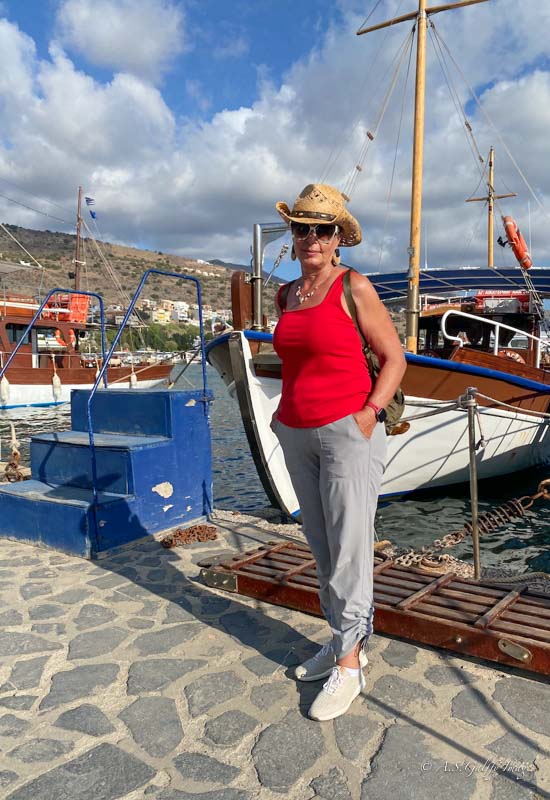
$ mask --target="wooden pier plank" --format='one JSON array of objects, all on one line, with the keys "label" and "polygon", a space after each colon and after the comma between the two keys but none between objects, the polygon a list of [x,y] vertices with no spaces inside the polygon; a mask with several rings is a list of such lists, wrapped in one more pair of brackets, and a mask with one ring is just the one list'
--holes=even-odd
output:
[{"label": "wooden pier plank", "polygon": [[475,622],[475,626],[479,628],[486,628],[493,622],[519,598],[522,591],[511,591]]},{"label": "wooden pier plank", "polygon": [[[375,630],[413,641],[518,667],[550,676],[550,597],[524,587],[496,586],[461,578],[453,574],[437,575],[426,573],[417,567],[405,567],[375,556],[374,578]],[[209,585],[322,617],[318,593],[318,581],[311,552],[306,546],[285,542],[264,546],[201,569],[201,575]]]},{"label": "wooden pier plank", "polygon": [[421,602],[423,602],[427,597],[436,593],[438,589],[449,584],[453,578],[453,574],[447,574],[439,577],[401,601],[400,601],[396,607],[405,610],[409,609]]}]

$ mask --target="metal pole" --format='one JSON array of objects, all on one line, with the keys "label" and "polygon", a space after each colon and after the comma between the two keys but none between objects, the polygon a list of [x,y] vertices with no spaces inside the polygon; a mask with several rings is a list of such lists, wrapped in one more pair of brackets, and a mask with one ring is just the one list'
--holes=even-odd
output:
[{"label": "metal pole", "polygon": [[488,197],[488,268],[494,268],[494,148],[491,146],[489,157]]},{"label": "metal pole", "polygon": [[83,187],[79,185],[78,193],[77,212],[76,235],[75,258],[75,271],[74,286],[75,290],[80,290],[81,250],[81,227],[82,223],[81,210]]},{"label": "metal pole", "polygon": [[417,353],[418,345],[419,297],[419,267],[420,261],[423,165],[426,65],[426,39],[427,27],[426,0],[419,0],[417,23],[417,49],[413,153],[411,208],[409,260],[406,325],[406,351]]},{"label": "metal pole", "polygon": [[478,522],[478,494],[475,427],[476,397],[477,389],[473,387],[468,387],[466,394],[466,402],[468,417],[469,449],[470,461],[470,486],[472,539],[473,545],[474,569],[474,579],[479,581],[481,574],[480,545]]},{"label": "metal pole", "polygon": [[253,300],[253,307],[252,330],[262,330],[263,326],[262,289],[262,263],[263,259],[262,234],[262,229],[261,224],[255,223],[253,229],[253,249],[252,272],[251,276]]}]

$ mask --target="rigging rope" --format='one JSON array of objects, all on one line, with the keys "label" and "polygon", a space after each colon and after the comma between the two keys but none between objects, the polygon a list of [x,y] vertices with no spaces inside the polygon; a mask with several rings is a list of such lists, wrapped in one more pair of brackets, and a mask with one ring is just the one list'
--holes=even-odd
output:
[{"label": "rigging rope", "polygon": [[[98,254],[121,297],[128,305],[131,300],[130,295],[127,294],[119,280],[114,270],[105,256],[93,234],[86,222],[83,219],[83,224],[91,239],[98,253]],[[133,314],[141,325],[144,326],[145,324],[138,312],[134,309]],[[138,333],[143,346],[145,347],[145,342],[141,331],[138,327]]]},{"label": "rigging rope", "polygon": [[539,321],[543,322],[543,328],[547,330],[545,319],[544,303],[542,298],[536,289],[528,271],[522,268],[521,269],[528,291],[534,300],[537,314]]},{"label": "rigging rope", "polygon": [[[464,75],[458,66],[449,49],[433,22],[430,19],[430,26],[431,40],[457,111],[463,118],[465,126],[468,132],[468,141],[475,150],[478,163],[485,163],[480,153],[470,124],[458,100],[458,94],[451,79],[446,66],[443,51],[444,47],[472,97],[497,135],[506,152],[541,209],[549,218],[522,171],[510,152],[488,114],[481,104],[477,96],[466,80]],[[542,298],[537,291],[527,270],[521,269],[528,292],[533,299],[538,319],[543,323],[543,329],[548,331]],[[501,216],[504,216],[504,211],[498,197],[494,197],[494,202]],[[480,224],[480,219],[465,250],[465,256]],[[486,167],[480,179],[480,183],[486,172]],[[481,212],[484,213],[486,205]]]},{"label": "rigging rope", "polygon": [[65,220],[55,216],[39,210],[21,202],[7,196],[6,194],[0,193],[0,197],[1,197],[11,203],[17,205],[33,212],[65,224],[70,224]]},{"label": "rigging rope", "polygon": [[470,248],[475,237],[476,237],[480,227],[481,223],[485,216],[485,212],[487,204],[485,203],[481,208],[477,221],[471,232],[470,237],[465,247],[462,255],[461,255],[459,263],[464,264],[466,261],[467,254]]},{"label": "rigging rope", "polygon": [[279,253],[273,264],[273,266],[263,284],[264,289],[267,286],[272,276],[279,266],[289,249],[289,244],[284,242]]},{"label": "rigging rope", "polygon": [[550,221],[550,215],[546,210],[541,201],[534,191],[531,185],[492,120],[489,114],[484,107],[466,78],[453,56],[448,46],[437,31],[435,31],[438,38],[469,91],[472,98],[493,130],[504,150],[507,154],[534,200],[546,218]]},{"label": "rigging rope", "polygon": [[42,264],[36,260],[36,259],[17,239],[6,227],[3,223],[0,223],[0,228],[29,256],[36,264],[39,268],[43,270],[45,269]]},{"label": "rigging rope", "polygon": [[477,185],[473,191],[467,199],[469,200],[474,197],[477,193],[482,183],[488,172],[489,166],[487,162],[485,162],[485,167],[482,174],[481,173],[480,178]]},{"label": "rigging rope", "polygon": [[441,68],[448,89],[456,109],[457,114],[462,120],[467,133],[467,139],[475,162],[482,176],[484,171],[480,166],[485,164],[476,142],[471,125],[462,107],[458,94],[447,66],[444,59],[439,34],[432,20],[430,18],[430,40],[432,44]]},{"label": "rigging rope", "polygon": [[404,83],[400,117],[391,175],[390,184],[387,198],[386,209],[379,252],[378,267],[380,270],[383,253],[383,246],[389,220],[391,200],[395,175],[398,152],[404,115],[404,110],[406,94],[409,79],[413,48],[414,39],[411,35],[410,42],[409,59]]},{"label": "rigging rope", "polygon": [[[370,107],[374,104],[374,95],[370,95],[365,108],[359,111],[349,130],[348,136],[342,138],[338,147],[334,146],[329,155],[319,178],[320,182],[323,182],[335,165],[347,145],[352,139],[361,125],[364,118],[367,118],[370,111]],[[371,62],[372,66],[365,70],[365,77],[358,93],[362,97],[367,96],[365,89],[368,80],[372,79],[372,75],[374,64],[377,60],[384,46],[389,33],[387,32],[383,38],[378,49],[374,54]],[[390,71],[394,62],[399,59],[399,55],[402,49],[406,49],[406,45],[410,35],[410,33],[398,49],[396,54],[390,63],[383,76],[376,82],[377,86],[382,86],[386,76]]]},{"label": "rigging rope", "polygon": [[401,50],[398,62],[396,66],[390,83],[372,133],[368,131],[365,137],[365,141],[361,149],[359,157],[344,187],[343,193],[345,197],[350,198],[359,174],[362,170],[363,164],[366,158],[371,141],[373,141],[377,134],[386,112],[390,100],[396,85],[403,62],[407,53],[407,45],[414,35],[414,26],[400,49]]},{"label": "rigging rope", "polygon": [[9,180],[4,177],[0,176],[0,181],[8,185],[16,188],[23,192],[29,196],[40,201],[58,208],[65,214],[67,214],[67,209],[64,207],[53,201],[36,195],[30,192],[23,186],[17,183],[12,180]]},{"label": "rigging rope", "polygon": [[[368,15],[360,26],[360,29],[366,27],[366,24],[376,11],[382,0],[377,0],[374,6]],[[398,15],[400,6],[395,15],[396,16]]]},{"label": "rigging rope", "polygon": [[[516,406],[500,401],[476,391],[474,395],[488,401],[493,405],[498,406],[512,410],[518,413],[539,417],[542,417],[543,419],[550,420],[550,413],[539,411],[533,411],[529,409],[519,408]],[[547,391],[550,396],[550,384]]]}]

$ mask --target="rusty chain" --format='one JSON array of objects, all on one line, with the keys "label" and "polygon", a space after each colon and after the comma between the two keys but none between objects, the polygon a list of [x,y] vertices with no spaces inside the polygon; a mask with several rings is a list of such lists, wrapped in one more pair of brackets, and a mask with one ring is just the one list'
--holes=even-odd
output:
[{"label": "rusty chain", "polygon": [[[473,565],[462,561],[449,554],[440,554],[438,551],[456,546],[465,539],[466,535],[471,535],[472,529],[471,523],[467,522],[461,530],[446,535],[441,538],[435,539],[431,547],[422,547],[421,552],[413,549],[392,559],[394,563],[404,566],[418,566],[429,571],[439,572],[452,570],[463,577],[473,577]],[[550,479],[545,479],[539,483],[537,490],[534,494],[512,499],[498,507],[480,515],[478,519],[478,527],[481,532],[487,534],[495,531],[504,524],[517,517],[523,517],[538,499],[550,500]],[[540,576],[545,573],[533,573]]]}]

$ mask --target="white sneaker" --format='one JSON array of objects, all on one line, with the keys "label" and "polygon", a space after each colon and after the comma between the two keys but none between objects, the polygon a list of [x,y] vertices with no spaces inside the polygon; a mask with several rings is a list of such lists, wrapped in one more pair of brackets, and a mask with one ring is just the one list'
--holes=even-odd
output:
[{"label": "white sneaker", "polygon": [[[335,656],[332,647],[332,641],[323,646],[314,656],[295,668],[295,677],[299,680],[307,682],[318,680],[327,677],[331,674],[335,664]],[[364,648],[360,648],[359,659],[360,669],[363,669],[368,663],[368,659]]]},{"label": "white sneaker", "polygon": [[332,640],[326,644],[313,656],[302,664],[296,667],[294,673],[297,679],[303,681],[312,681],[319,680],[330,675],[335,664],[335,655],[332,648]]},{"label": "white sneaker", "polygon": [[344,714],[349,708],[354,700],[365,687],[365,680],[361,670],[357,676],[353,676],[344,667],[334,666],[331,674],[311,706],[308,713],[310,718],[320,721],[328,721]]}]

